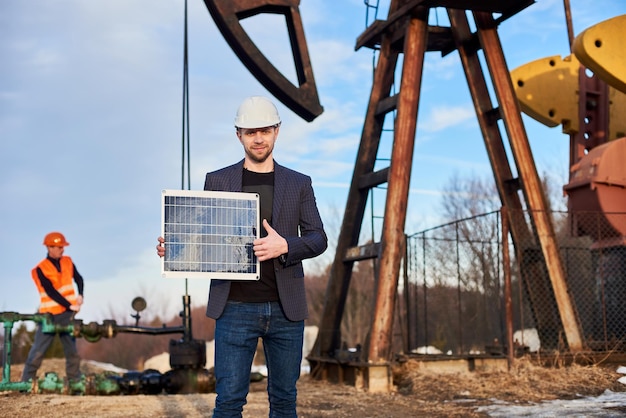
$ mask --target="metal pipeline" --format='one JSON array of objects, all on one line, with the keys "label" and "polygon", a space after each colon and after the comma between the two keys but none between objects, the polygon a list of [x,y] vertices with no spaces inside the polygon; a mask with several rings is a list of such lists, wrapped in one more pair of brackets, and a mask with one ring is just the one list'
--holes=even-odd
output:
[{"label": "metal pipeline", "polygon": [[59,377],[56,372],[47,372],[42,379],[36,379],[26,382],[6,382],[0,383],[0,391],[18,391],[36,394],[43,394],[54,393],[68,395],[100,395],[104,396],[119,395],[156,395],[164,392],[169,394],[198,393],[208,393],[214,391],[215,381],[212,373],[205,369],[173,369],[163,374],[156,370],[132,371],[120,375],[107,373],[85,375],[80,380],[74,381]]},{"label": "metal pipeline", "polygon": [[4,329],[4,346],[2,360],[3,369],[2,378],[2,382],[0,382],[0,390],[8,390],[27,391],[31,389],[31,382],[11,382],[10,376],[10,372],[12,344],[12,333],[13,323],[24,320],[29,320],[40,323],[47,322],[51,322],[51,316],[48,314],[20,314],[16,312],[0,312],[0,319],[3,323]]},{"label": "metal pipeline", "polygon": [[87,341],[93,343],[99,341],[102,337],[107,338],[113,338],[119,333],[131,333],[155,335],[171,334],[176,333],[181,333],[185,334],[185,326],[171,327],[146,327],[126,325],[117,325],[116,320],[104,320],[102,324],[92,322],[85,324],[79,319],[74,319],[71,324],[64,326],[56,325],[44,322],[44,332],[68,332],[72,334],[76,337],[82,337]]},{"label": "metal pipeline", "polygon": [[[207,393],[214,390],[215,382],[212,373],[205,369],[206,359],[205,340],[193,340],[191,324],[190,295],[183,295],[182,325],[174,327],[143,327],[138,325],[139,313],[146,305],[143,298],[135,298],[132,305],[138,312],[132,317],[136,318],[136,325],[118,325],[115,320],[104,320],[101,325],[93,321],[85,325],[81,319],[74,319],[65,325],[54,324],[50,314],[21,314],[14,312],[0,312],[0,318],[4,326],[3,378],[0,384],[0,390],[17,391],[36,393],[52,393],[93,395],[138,394],[157,394],[163,391],[171,394],[182,393]],[[155,335],[181,333],[184,337],[180,340],[170,340],[169,349],[171,370],[163,374],[156,370],[132,371],[121,376],[109,373],[88,375],[77,381],[70,381],[66,378],[62,379],[54,372],[47,372],[43,379],[33,379],[27,382],[11,382],[10,375],[12,335],[13,323],[28,320],[39,323],[44,333],[69,333],[75,337],[81,337],[93,344],[103,338],[113,338],[119,333],[133,333]]]}]

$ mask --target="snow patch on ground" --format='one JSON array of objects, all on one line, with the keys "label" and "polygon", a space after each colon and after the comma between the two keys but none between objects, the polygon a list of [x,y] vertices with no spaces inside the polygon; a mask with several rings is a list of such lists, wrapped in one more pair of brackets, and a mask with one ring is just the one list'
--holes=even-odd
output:
[{"label": "snow patch on ground", "polygon": [[626,393],[606,390],[603,394],[597,397],[587,397],[571,400],[553,400],[530,405],[516,405],[506,404],[496,400],[494,405],[482,406],[477,409],[477,412],[485,413],[492,417],[562,417],[566,416],[583,417],[613,417],[624,416],[624,410],[626,407]]},{"label": "snow patch on ground", "polygon": [[[607,389],[603,394],[597,397],[582,397],[578,399],[568,400],[556,400],[546,401],[529,405],[515,405],[495,399],[493,405],[478,407],[477,412],[485,413],[491,417],[562,417],[566,416],[581,417],[619,417],[626,416],[626,392],[614,392]],[[621,374],[626,374],[626,367],[620,366],[616,371]],[[617,381],[626,385],[626,376],[622,376]]]},{"label": "snow patch on ground", "polygon": [[110,363],[105,363],[92,360],[83,360],[83,362],[89,364],[102,370],[117,373],[124,373],[128,372],[128,370],[123,368],[118,367]]}]

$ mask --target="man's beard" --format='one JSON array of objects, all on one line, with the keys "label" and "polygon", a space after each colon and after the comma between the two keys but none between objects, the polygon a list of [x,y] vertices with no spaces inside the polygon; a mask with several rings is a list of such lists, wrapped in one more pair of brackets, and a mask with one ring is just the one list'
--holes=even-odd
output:
[{"label": "man's beard", "polygon": [[251,151],[247,150],[246,149],[246,153],[250,159],[258,163],[263,163],[268,159],[271,154],[272,150],[272,148],[268,148],[265,153],[260,156]]}]

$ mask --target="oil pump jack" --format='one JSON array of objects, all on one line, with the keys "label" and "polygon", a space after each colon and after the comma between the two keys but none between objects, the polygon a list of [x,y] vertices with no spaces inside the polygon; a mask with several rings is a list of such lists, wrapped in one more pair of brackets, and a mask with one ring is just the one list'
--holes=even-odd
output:
[{"label": "oil pump jack", "polygon": [[[512,240],[518,252],[537,251],[533,242],[540,242],[541,254],[532,265],[526,266],[527,276],[526,284],[532,291],[550,294],[555,302],[538,306],[535,310],[546,335],[559,335],[555,330],[564,330],[569,348],[574,351],[582,349],[580,330],[570,298],[546,201],[533,159],[497,31],[498,25],[532,4],[533,0],[498,1],[427,0],[392,0],[386,20],[375,20],[357,40],[356,47],[379,48],[379,55],[356,163],[334,261],[331,268],[326,303],[315,348],[309,359],[314,376],[333,380],[349,379],[373,392],[388,392],[392,386],[390,366],[392,325],[401,263],[409,185],[425,52],[437,51],[443,55],[457,51],[461,59],[502,204],[509,208]],[[347,363],[339,362],[336,357],[341,345],[340,324],[354,261],[375,259],[378,264],[375,301],[369,335],[359,358]],[[363,246],[357,246],[368,190],[387,182],[387,195],[380,243]],[[394,111],[395,115],[393,145],[390,167],[373,172],[385,116]],[[449,17],[450,27],[428,25],[429,10],[444,7]],[[497,121],[504,126],[519,177],[514,178]],[[478,53],[482,50],[498,103],[492,103]],[[400,87],[396,94],[391,94],[397,62],[403,54]],[[530,221],[523,220],[521,192],[530,215]],[[473,19],[476,30],[472,33],[468,13]]]},{"label": "oil pump jack", "polygon": [[[345,211],[329,280],[318,338],[309,358],[313,377],[337,381],[348,381],[373,392],[388,392],[392,386],[390,365],[392,324],[401,263],[409,185],[425,52],[437,52],[444,55],[457,51],[460,56],[502,204],[508,209],[511,236],[517,253],[538,252],[522,272],[543,346],[556,347],[555,335],[564,335],[569,350],[575,352],[583,350],[581,328],[569,292],[547,204],[532,156],[521,116],[522,109],[532,115],[532,104],[517,101],[524,83],[513,86],[497,31],[498,25],[533,4],[533,0],[392,0],[386,20],[375,20],[357,39],[356,50],[364,47],[379,50],[378,60]],[[205,0],[205,4],[226,40],[245,66],[280,101],[308,122],[323,112],[316,88],[299,11],[299,0]],[[356,355],[343,356],[340,328],[354,262],[373,258],[377,263],[376,292],[368,340]],[[299,86],[292,85],[263,55],[244,31],[239,20],[263,13],[285,15]],[[358,241],[364,216],[368,191],[386,183],[387,192],[381,242],[359,246]],[[393,150],[389,167],[373,171],[385,119],[391,112],[395,112]],[[429,10],[436,8],[446,9],[450,23],[448,27],[428,25]],[[576,154],[572,180],[565,190],[573,190],[582,184],[575,174],[586,163]],[[483,69],[477,53],[482,50],[497,102],[492,103]],[[514,160],[516,178],[507,156],[499,121],[504,128]],[[393,95],[391,90],[400,56],[402,55],[400,90]],[[573,138],[572,149],[588,151],[592,148],[579,138]],[[532,294],[549,295],[551,303],[533,303]],[[609,79],[618,89],[624,81],[623,74]],[[581,129],[574,132],[583,136],[589,132]],[[527,220],[522,213],[525,209],[530,215]],[[623,240],[624,231],[617,228]],[[585,95],[585,104],[592,99]]]},{"label": "oil pump jack", "polygon": [[[401,263],[408,194],[422,73],[425,53],[435,51],[444,55],[457,50],[464,70],[502,204],[506,208],[512,241],[519,259],[522,279],[543,347],[554,350],[559,347],[558,335],[563,335],[569,352],[576,353],[585,349],[580,321],[571,297],[548,206],[534,162],[520,112],[534,108],[523,101],[521,108],[518,99],[527,91],[525,81],[518,77],[514,87],[496,30],[499,24],[535,2],[534,1],[392,0],[387,19],[374,21],[357,40],[356,49],[363,47],[379,49],[379,55],[356,163],[333,264],[331,268],[326,301],[317,342],[309,358],[314,378],[347,381],[371,391],[388,392],[392,384],[390,367],[392,326]],[[599,102],[596,90],[580,77],[581,94],[570,120],[585,121],[586,125],[572,131],[571,182],[564,188],[570,196],[570,205],[609,211],[623,205],[625,179],[623,166],[624,146],[618,142],[591,149],[604,142],[597,137],[607,133],[608,99]],[[374,258],[377,272],[375,301],[368,338],[359,354],[347,356],[342,352],[340,326],[354,262]],[[358,240],[369,189],[385,183],[388,187],[380,242],[359,246]],[[623,86],[624,62],[620,70],[599,66],[592,58],[602,46],[602,58],[614,45],[604,37],[582,34],[577,46],[582,55],[616,86]],[[373,171],[385,118],[391,111],[395,112],[393,144],[390,167]],[[596,244],[624,249],[625,218],[605,213],[603,221],[611,225],[613,233],[608,241]],[[450,27],[428,26],[429,10],[444,7],[449,17]],[[492,104],[478,54],[481,49],[498,103]],[[399,54],[403,54],[400,88],[396,94],[391,94]],[[498,121],[505,129],[515,166],[516,178],[506,153]],[[613,147],[616,155],[605,159],[619,162],[613,167],[597,162],[607,147]],[[625,135],[617,119],[612,128],[613,135]],[[621,109],[614,94],[611,111]],[[472,33],[468,16],[472,17],[475,29]],[[576,67],[575,74],[584,74],[584,69]],[[580,234],[594,234],[581,228]],[[614,21],[611,28],[622,27]],[[549,117],[554,117],[554,110],[550,108]]]}]

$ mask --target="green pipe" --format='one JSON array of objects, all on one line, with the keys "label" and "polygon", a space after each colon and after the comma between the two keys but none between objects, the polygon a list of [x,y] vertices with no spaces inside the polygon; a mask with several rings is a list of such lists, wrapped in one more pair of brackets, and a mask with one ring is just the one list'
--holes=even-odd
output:
[{"label": "green pipe", "polygon": [[4,337],[3,366],[3,370],[2,383],[6,383],[10,382],[10,376],[11,354],[11,338],[12,334],[13,322],[11,321],[4,321],[4,331],[5,339]]},{"label": "green pipe", "polygon": [[74,381],[60,378],[55,372],[47,372],[44,377],[45,378],[38,380],[37,393],[56,393],[76,395],[81,395],[86,393],[87,384],[84,376],[79,380]]},{"label": "green pipe", "polygon": [[[107,395],[118,394],[123,391],[126,381],[110,374],[100,374],[84,376],[79,381],[71,381],[67,379],[62,379],[54,372],[46,373],[43,379],[32,379],[26,382],[11,382],[10,374],[13,324],[18,321],[31,320],[39,323],[44,333],[69,333],[76,337],[81,337],[90,342],[97,342],[101,337],[112,338],[119,332],[157,335],[177,333],[183,333],[186,341],[191,339],[191,326],[190,317],[181,327],[166,327],[156,328],[121,325],[117,325],[115,320],[104,320],[102,324],[95,323],[83,324],[82,320],[73,320],[67,325],[54,324],[50,314],[21,314],[14,312],[0,312],[0,320],[4,325],[3,377],[0,383],[0,391],[11,390],[35,393],[57,393],[77,395]],[[210,380],[205,369],[191,371],[182,369],[171,372],[169,378],[176,377],[176,384],[167,387],[173,394],[181,390],[208,392],[208,384]],[[161,393],[163,382],[159,380],[149,382],[144,390],[155,390]],[[189,298],[183,299],[186,309],[182,316],[190,316],[189,309]]]},{"label": "green pipe", "polygon": [[23,320],[32,320],[38,322],[46,321],[50,318],[48,314],[27,314],[25,315],[14,312],[0,312],[0,321],[2,321],[4,326],[4,344],[3,363],[2,384],[7,384],[11,382],[10,375],[11,358],[12,346],[12,329],[15,322]]},{"label": "green pipe", "polygon": [[43,378],[38,380],[31,380],[24,382],[4,382],[0,383],[0,391],[16,391],[43,394],[41,393],[54,393],[70,395],[115,395],[120,394],[120,387],[117,381],[109,374],[97,374],[88,376],[84,376],[79,380],[73,381],[66,378],[61,378],[54,372],[47,372]]},{"label": "green pipe", "polygon": [[[118,381],[114,379],[117,376],[109,374],[96,374],[87,378],[88,386],[87,394],[108,395],[116,395],[120,394],[121,390]],[[89,390],[91,388],[94,390]]]},{"label": "green pipe", "polygon": [[65,333],[74,334],[75,328],[73,324],[63,325],[54,324],[50,317],[44,317],[38,322],[41,322],[42,332],[48,334],[61,333]]},{"label": "green pipe", "polygon": [[24,382],[5,382],[3,381],[0,385],[0,391],[14,391],[27,392],[31,392],[32,387],[32,383],[30,381]]},{"label": "green pipe", "polygon": [[64,393],[63,380],[59,378],[55,372],[48,372],[44,374],[44,378],[38,381],[37,393]]}]

